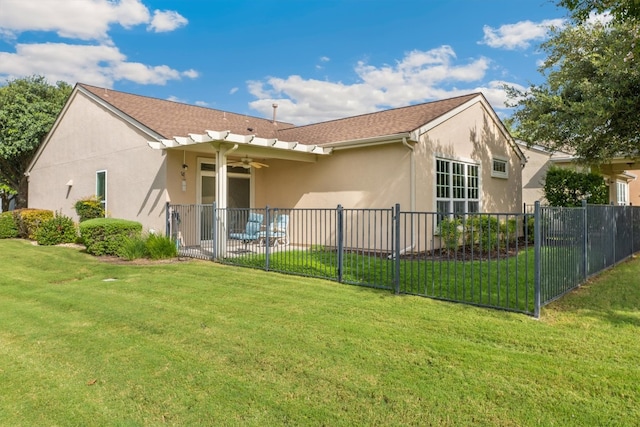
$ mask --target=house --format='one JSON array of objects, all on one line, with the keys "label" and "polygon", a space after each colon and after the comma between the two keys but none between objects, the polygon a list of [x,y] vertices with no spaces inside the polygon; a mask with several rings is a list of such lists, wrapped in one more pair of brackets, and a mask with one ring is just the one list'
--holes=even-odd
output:
[{"label": "house", "polygon": [[74,218],[73,204],[80,198],[96,195],[102,198],[108,216],[140,221],[145,229],[165,230],[166,204],[210,204],[215,200],[218,207],[242,207],[335,208],[339,203],[346,208],[388,208],[399,202],[404,210],[439,212],[521,212],[521,175],[525,157],[482,94],[475,93],[443,100],[302,126],[275,120],[276,106],[272,120],[146,97],[78,83],[28,168],[30,207],[55,210]]},{"label": "house", "polygon": [[554,152],[541,145],[534,145],[528,146],[524,141],[515,140],[527,159],[527,163],[522,173],[523,188],[522,192],[523,202],[527,205],[532,205],[537,201],[545,202],[543,189],[545,176],[550,167],[554,166],[573,169],[582,172],[595,172],[602,175],[609,188],[609,204],[620,205],[640,204],[640,184],[637,178],[640,174],[640,164],[625,158],[613,159],[610,163],[594,166],[581,165],[573,155],[565,152],[558,151]]}]

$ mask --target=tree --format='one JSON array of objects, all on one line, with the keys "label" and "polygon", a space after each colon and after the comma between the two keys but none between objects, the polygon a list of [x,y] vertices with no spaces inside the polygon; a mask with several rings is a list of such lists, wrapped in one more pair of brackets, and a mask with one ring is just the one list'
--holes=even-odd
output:
[{"label": "tree", "polygon": [[10,192],[16,192],[16,208],[26,207],[28,193],[27,178],[24,174],[33,155],[52,126],[72,90],[71,86],[63,82],[59,82],[55,85],[49,85],[43,76],[32,76],[10,81],[4,86],[0,87],[0,184],[8,187]]},{"label": "tree", "polygon": [[581,23],[586,22],[592,13],[600,13],[610,12],[615,19],[623,21],[627,20],[640,19],[640,3],[636,0],[559,0],[557,5],[569,9],[572,17],[576,22]]},{"label": "tree", "polygon": [[[546,78],[546,82],[540,85],[532,85],[526,92],[507,87],[511,106],[516,107],[513,120],[520,136],[528,142],[547,145],[551,149],[573,152],[586,163],[601,163],[620,156],[637,157],[640,153],[640,127],[636,115],[640,108],[640,69],[636,53],[636,40],[640,31],[640,20],[619,18],[609,21],[582,22],[560,29],[553,29],[551,38],[540,46],[549,55],[539,70]],[[607,4],[620,3],[607,0],[562,0],[560,4],[583,4],[590,3]]]}]

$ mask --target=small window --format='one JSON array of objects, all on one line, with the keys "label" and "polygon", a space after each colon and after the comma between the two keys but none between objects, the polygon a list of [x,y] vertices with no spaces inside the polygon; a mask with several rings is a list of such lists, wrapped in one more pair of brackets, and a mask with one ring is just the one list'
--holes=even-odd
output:
[{"label": "small window", "polygon": [[107,208],[107,175],[106,171],[96,171],[96,196],[100,201],[106,216]]},{"label": "small window", "polygon": [[498,158],[492,158],[492,169],[491,176],[499,178],[508,178],[507,160],[502,159]]}]

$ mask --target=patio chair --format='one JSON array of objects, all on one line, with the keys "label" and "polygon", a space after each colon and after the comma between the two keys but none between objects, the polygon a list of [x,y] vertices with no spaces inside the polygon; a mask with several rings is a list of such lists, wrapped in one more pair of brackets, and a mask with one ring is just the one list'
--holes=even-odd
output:
[{"label": "patio chair", "polygon": [[[289,215],[284,214],[280,214],[277,218],[273,225],[269,229],[269,246],[284,245],[289,245],[288,230]],[[266,230],[263,230],[258,233],[258,241],[262,244],[267,244],[266,240],[267,236]]]},{"label": "patio chair", "polygon": [[244,232],[232,233],[229,234],[229,239],[242,241],[245,245],[251,242],[257,242],[259,238],[258,234],[259,234],[263,220],[263,215],[258,213],[250,212],[248,218],[248,220],[245,226]]}]

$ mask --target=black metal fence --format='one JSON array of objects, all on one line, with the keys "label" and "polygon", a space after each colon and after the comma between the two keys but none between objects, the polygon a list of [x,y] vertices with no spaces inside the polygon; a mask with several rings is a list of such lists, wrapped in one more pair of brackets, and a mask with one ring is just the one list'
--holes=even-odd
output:
[{"label": "black metal fence", "polygon": [[640,210],[634,207],[612,206],[583,206],[579,208],[561,208],[543,207],[537,203],[531,213],[465,213],[403,212],[398,205],[388,209],[297,209],[290,208],[220,209],[213,205],[167,205],[167,233],[175,239],[181,255],[231,264],[390,290],[398,294],[409,294],[519,312],[539,316],[540,308],[584,282],[588,277],[621,261],[640,249]]}]

